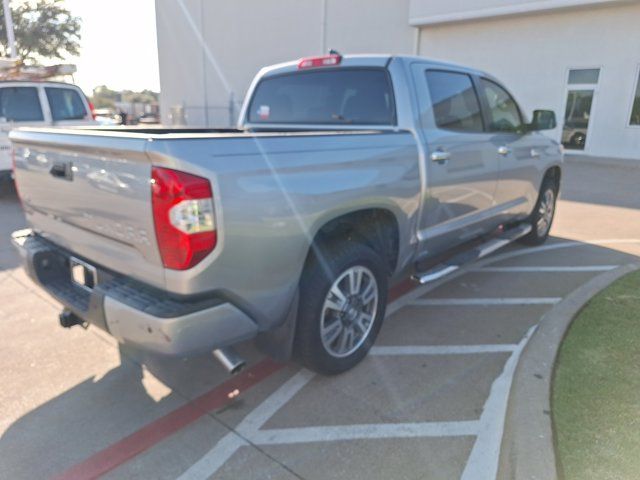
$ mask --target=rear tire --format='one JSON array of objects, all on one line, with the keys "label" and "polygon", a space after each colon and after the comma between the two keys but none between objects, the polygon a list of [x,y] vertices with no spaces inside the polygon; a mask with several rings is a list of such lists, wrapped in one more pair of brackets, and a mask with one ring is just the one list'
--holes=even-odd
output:
[{"label": "rear tire", "polygon": [[547,239],[554,219],[558,188],[556,182],[551,177],[546,177],[543,181],[540,191],[539,196],[533,211],[526,222],[530,224],[532,228],[531,232],[522,238],[520,241],[525,244],[533,246],[543,244]]},{"label": "rear tire", "polygon": [[319,247],[309,258],[300,282],[300,298],[294,348],[295,355],[304,366],[323,374],[338,374],[350,369],[361,361],[374,343],[384,318],[387,298],[387,269],[384,260],[369,247],[360,243],[346,240],[326,247]]}]

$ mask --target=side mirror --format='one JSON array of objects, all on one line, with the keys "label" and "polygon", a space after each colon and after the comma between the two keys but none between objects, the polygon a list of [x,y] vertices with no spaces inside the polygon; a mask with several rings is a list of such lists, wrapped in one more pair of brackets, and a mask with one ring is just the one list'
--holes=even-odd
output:
[{"label": "side mirror", "polygon": [[556,128],[557,124],[556,117],[554,111],[550,110],[534,110],[533,115],[532,122],[530,123],[529,128],[531,131],[550,130]]}]

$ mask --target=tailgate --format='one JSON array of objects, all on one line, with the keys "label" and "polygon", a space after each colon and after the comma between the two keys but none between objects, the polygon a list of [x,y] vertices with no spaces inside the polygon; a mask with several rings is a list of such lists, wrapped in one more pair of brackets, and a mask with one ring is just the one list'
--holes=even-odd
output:
[{"label": "tailgate", "polygon": [[11,138],[15,150],[16,182],[28,221],[37,232],[88,261],[160,287],[164,287],[164,273],[155,237],[151,200],[151,164],[145,152],[148,140],[140,136],[98,132],[76,132],[32,129],[12,131]]}]

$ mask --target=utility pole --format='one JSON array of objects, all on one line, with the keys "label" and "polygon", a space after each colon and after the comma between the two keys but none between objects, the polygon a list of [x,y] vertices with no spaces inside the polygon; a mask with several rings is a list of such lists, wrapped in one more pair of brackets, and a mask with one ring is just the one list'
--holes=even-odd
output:
[{"label": "utility pole", "polygon": [[18,56],[17,55],[15,44],[15,40],[13,22],[9,2],[10,4],[10,0],[3,0],[4,15],[7,34],[7,39],[9,48],[9,52],[10,58],[14,58]]}]

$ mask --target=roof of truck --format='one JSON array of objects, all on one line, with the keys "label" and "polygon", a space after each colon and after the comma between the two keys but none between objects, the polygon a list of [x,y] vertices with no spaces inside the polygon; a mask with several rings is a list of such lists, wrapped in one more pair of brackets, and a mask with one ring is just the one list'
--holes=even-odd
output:
[{"label": "roof of truck", "polygon": [[[342,55],[339,66],[354,67],[385,67],[394,59],[398,59],[405,62],[410,62],[417,61],[429,64],[436,67],[449,68],[454,68],[458,70],[463,70],[473,74],[486,75],[486,73],[470,67],[445,61],[431,59],[426,57],[410,55],[372,54],[349,54],[347,55]],[[259,76],[263,76],[296,71],[299,69],[299,64],[302,59],[266,66],[260,72]],[[315,67],[318,68],[327,68],[325,67]]]}]

